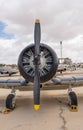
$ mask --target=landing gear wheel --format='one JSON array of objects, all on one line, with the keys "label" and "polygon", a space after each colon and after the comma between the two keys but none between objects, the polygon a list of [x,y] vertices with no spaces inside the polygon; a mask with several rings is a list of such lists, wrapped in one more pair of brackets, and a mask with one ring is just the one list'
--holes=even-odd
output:
[{"label": "landing gear wheel", "polygon": [[15,95],[14,94],[10,94],[7,96],[6,103],[6,108],[13,110],[15,107]]},{"label": "landing gear wheel", "polygon": [[72,91],[73,92],[69,92],[69,100],[70,110],[73,111],[78,111],[78,102],[76,93]]},{"label": "landing gear wheel", "polygon": [[69,92],[69,100],[70,100],[69,104],[72,105],[78,105],[77,97],[76,93],[72,91],[73,92]]}]

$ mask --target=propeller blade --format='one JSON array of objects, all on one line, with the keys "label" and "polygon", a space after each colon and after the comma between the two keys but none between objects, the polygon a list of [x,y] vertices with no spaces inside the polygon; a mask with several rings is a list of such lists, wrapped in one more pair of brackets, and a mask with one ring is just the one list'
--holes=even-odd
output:
[{"label": "propeller blade", "polygon": [[36,67],[35,71],[34,84],[34,108],[35,110],[39,110],[40,106],[40,78],[37,66],[34,67]]},{"label": "propeller blade", "polygon": [[35,49],[34,60],[34,68],[35,72],[34,81],[34,109],[37,110],[40,108],[40,75],[39,71],[40,57],[40,31],[41,33],[40,28],[40,20],[37,19],[35,23],[34,36]]},{"label": "propeller blade", "polygon": [[[37,18],[35,22],[34,35],[34,40],[35,46],[37,46],[38,47],[40,43],[41,37],[41,33],[40,24],[40,20],[38,19]],[[38,53],[39,53],[39,52],[38,51]]]}]

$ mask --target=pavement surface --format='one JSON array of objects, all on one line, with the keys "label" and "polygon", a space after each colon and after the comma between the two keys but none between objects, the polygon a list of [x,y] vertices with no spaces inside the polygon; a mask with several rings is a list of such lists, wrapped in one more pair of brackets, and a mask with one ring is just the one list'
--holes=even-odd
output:
[{"label": "pavement surface", "polygon": [[[0,113],[0,130],[82,130],[83,128],[83,95],[82,97],[83,88],[82,88],[75,89],[75,90],[78,96],[79,105],[79,109],[78,112],[71,112],[69,107],[67,103],[68,103],[66,92],[66,90],[59,90],[45,91],[41,91],[41,105],[40,110],[36,111],[33,108],[33,92],[22,92],[18,91],[17,94],[16,105],[17,103],[15,110],[7,114]],[[2,111],[3,107],[4,109],[6,96],[8,94],[10,90],[4,90],[2,89],[0,90],[2,94],[0,100],[0,110]],[[3,93],[5,92],[6,94]]]}]

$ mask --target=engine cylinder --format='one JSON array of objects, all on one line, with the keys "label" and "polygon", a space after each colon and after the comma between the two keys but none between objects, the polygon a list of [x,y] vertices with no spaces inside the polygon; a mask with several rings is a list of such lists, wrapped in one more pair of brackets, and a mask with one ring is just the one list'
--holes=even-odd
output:
[{"label": "engine cylinder", "polygon": [[[49,45],[43,44],[41,42],[40,47],[40,61],[39,68],[40,76],[40,80],[41,84],[43,82],[45,82],[51,79],[55,74],[57,70],[58,64],[58,59],[56,54],[53,49],[48,46]],[[28,81],[33,82],[34,80],[34,44],[32,44],[28,46],[24,49],[23,50],[20,55],[18,61],[18,67],[21,75]]]}]

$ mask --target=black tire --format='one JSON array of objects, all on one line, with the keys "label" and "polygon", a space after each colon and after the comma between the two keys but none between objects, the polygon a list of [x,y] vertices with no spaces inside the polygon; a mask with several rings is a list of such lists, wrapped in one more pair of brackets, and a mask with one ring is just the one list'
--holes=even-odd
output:
[{"label": "black tire", "polygon": [[77,107],[78,103],[77,96],[75,92],[71,92],[69,93],[70,105],[76,105]]},{"label": "black tire", "polygon": [[7,96],[6,103],[6,108],[10,109],[14,109],[15,107],[15,95],[14,94],[10,94]]}]

